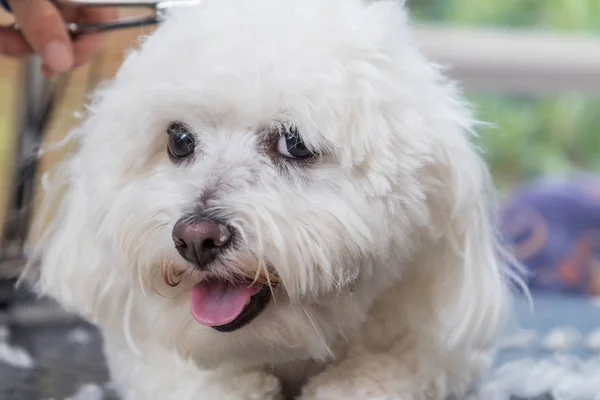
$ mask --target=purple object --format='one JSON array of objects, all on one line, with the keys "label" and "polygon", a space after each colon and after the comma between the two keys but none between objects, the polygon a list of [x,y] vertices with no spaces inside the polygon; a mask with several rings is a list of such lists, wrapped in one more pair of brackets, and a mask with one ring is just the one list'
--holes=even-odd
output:
[{"label": "purple object", "polygon": [[528,286],[533,290],[551,291],[596,296],[600,295],[600,178],[584,177],[565,181],[549,180],[537,181],[516,190],[502,209],[500,217],[500,230],[508,242],[517,258],[531,272],[526,278]]}]

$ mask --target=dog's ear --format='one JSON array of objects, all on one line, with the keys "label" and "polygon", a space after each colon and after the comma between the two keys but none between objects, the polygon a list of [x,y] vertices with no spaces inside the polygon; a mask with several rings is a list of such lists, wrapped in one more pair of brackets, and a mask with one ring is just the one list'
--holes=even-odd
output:
[{"label": "dog's ear", "polygon": [[30,240],[31,264],[35,264],[35,289],[41,295],[48,295],[55,299],[67,310],[79,313],[93,320],[97,320],[100,312],[106,312],[109,306],[121,300],[121,291],[115,289],[121,280],[116,269],[111,267],[107,252],[98,239],[98,231],[101,226],[103,217],[95,201],[94,191],[96,184],[84,158],[76,151],[67,161],[56,166],[51,171],[41,204],[37,210]]},{"label": "dog's ear", "polygon": [[438,149],[437,162],[432,174],[435,182],[428,196],[432,222],[429,235],[433,245],[424,252],[424,261],[429,271],[435,317],[442,324],[443,340],[449,346],[477,346],[486,347],[494,341],[505,321],[510,300],[508,287],[510,275],[505,263],[508,254],[500,247],[495,220],[495,207],[488,169],[463,134],[456,132],[457,136],[450,133]]}]

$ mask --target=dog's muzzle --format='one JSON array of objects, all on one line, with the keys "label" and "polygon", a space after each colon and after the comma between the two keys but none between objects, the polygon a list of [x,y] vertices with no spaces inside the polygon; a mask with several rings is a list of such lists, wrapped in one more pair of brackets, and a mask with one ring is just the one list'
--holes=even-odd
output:
[{"label": "dog's muzzle", "polygon": [[227,281],[215,276],[211,272],[211,268],[220,254],[232,246],[234,237],[233,230],[222,222],[204,217],[195,216],[180,219],[175,225],[172,232],[173,241],[178,252],[186,260],[202,271],[206,272],[202,280],[193,286],[190,297],[190,305],[191,313],[195,320],[202,325],[209,326],[221,332],[231,332],[241,328],[258,316],[266,307],[270,299],[272,286],[240,276],[237,281]]}]

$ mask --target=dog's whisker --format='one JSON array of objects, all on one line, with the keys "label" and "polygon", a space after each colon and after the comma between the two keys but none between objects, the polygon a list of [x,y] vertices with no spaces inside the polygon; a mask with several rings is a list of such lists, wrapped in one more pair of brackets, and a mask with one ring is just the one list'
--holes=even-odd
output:
[{"label": "dog's whisker", "polygon": [[185,324],[183,328],[184,333],[185,332],[189,331],[189,329],[191,325],[194,321],[193,318],[188,318],[188,320]]},{"label": "dog's whisker", "polygon": [[133,303],[133,296],[131,293],[127,295],[125,306],[125,309],[123,315],[123,320],[124,336],[127,344],[134,354],[141,358],[142,353],[137,345],[134,340],[134,335],[132,331],[132,325]]},{"label": "dog's whisker", "polygon": [[301,309],[303,313],[307,318],[311,325],[316,335],[320,340],[322,344],[322,346],[326,351],[328,355],[332,358],[336,357],[328,344],[321,330],[318,325],[308,311],[303,307],[301,307]]}]

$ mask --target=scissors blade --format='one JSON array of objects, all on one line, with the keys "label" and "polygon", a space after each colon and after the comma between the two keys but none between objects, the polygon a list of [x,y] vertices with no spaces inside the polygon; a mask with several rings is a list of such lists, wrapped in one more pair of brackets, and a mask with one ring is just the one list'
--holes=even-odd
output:
[{"label": "scissors blade", "polygon": [[100,23],[91,24],[71,23],[67,23],[67,29],[71,35],[76,35],[90,33],[95,33],[106,32],[123,29],[136,28],[158,24],[162,20],[154,16],[141,18],[134,18],[121,19]]},{"label": "scissors blade", "polygon": [[71,5],[81,7],[104,7],[127,8],[155,8],[157,4],[163,2],[161,1],[96,1],[74,0],[57,0],[56,3],[68,6]]},{"label": "scissors blade", "polygon": [[104,7],[127,8],[149,8],[157,10],[180,7],[189,7],[198,5],[202,3],[202,0],[171,0],[149,1],[102,1],[71,0],[57,0],[57,3],[65,5],[72,5],[80,7]]},{"label": "scissors blade", "polygon": [[76,35],[86,33],[94,33],[146,26],[155,25],[161,22],[165,19],[168,10],[180,7],[192,7],[200,4],[203,0],[172,0],[153,2],[112,1],[87,1],[76,0],[72,1],[59,1],[64,4],[75,5],[81,7],[108,7],[131,8],[151,8],[154,12],[151,16],[143,17],[134,17],[93,24],[71,23],[67,24],[67,28],[72,35]]}]

